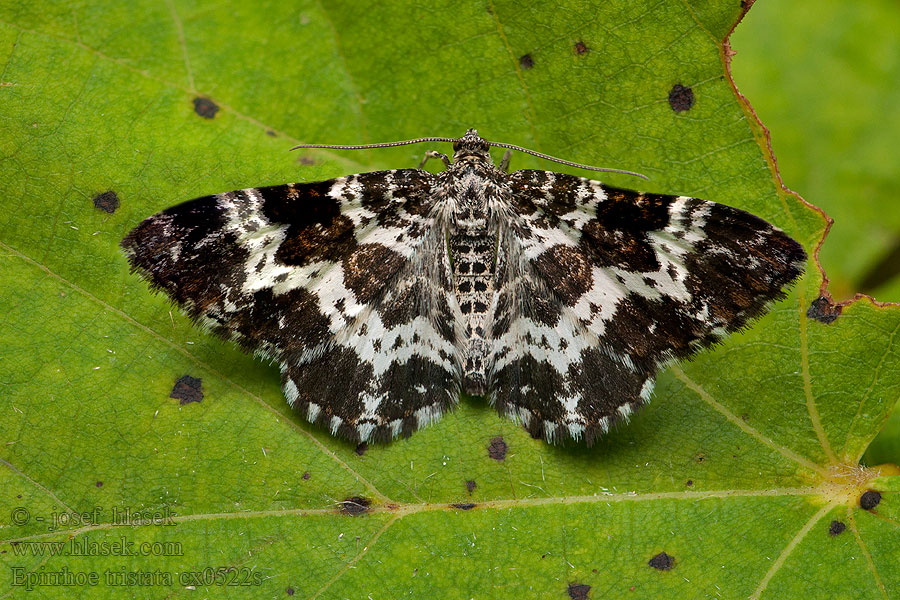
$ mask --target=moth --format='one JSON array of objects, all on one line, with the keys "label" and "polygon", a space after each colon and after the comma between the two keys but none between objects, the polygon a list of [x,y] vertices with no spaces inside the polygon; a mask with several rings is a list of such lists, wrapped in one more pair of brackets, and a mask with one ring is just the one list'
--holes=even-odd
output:
[{"label": "moth", "polygon": [[743,210],[691,197],[642,193],[571,175],[539,170],[507,171],[509,151],[498,168],[489,157],[490,146],[514,148],[563,163],[589,168],[511,145],[485,141],[472,128],[461,138],[430,138],[364,146],[304,146],[342,148],[381,147],[428,141],[453,142],[453,158],[431,151],[425,155],[443,160],[444,170],[435,174],[419,168],[360,173],[323,181],[243,189],[190,200],[145,219],[120,242],[133,269],[177,303],[195,321],[216,334],[280,365],[283,392],[291,406],[307,419],[350,441],[387,441],[432,423],[457,404],[461,393],[486,397],[499,413],[522,424],[532,436],[555,442],[570,438],[591,444],[650,398],[657,371],[668,362],[687,358],[758,318],[802,272],[807,257],[801,245],[774,226]]}]

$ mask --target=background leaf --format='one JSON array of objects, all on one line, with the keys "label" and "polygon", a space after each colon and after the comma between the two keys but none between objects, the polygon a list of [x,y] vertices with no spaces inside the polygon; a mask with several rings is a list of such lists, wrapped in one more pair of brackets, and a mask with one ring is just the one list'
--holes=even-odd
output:
[{"label": "background leaf", "polygon": [[[894,108],[900,101],[900,11],[895,1],[879,0],[862,5],[841,1],[800,0],[788,3],[759,3],[742,22],[729,42],[739,56],[733,63],[735,80],[743,93],[753,101],[753,108],[772,132],[772,143],[783,179],[792,188],[802,192],[836,220],[819,255],[830,280],[831,291],[839,300],[859,292],[869,293],[882,301],[900,301],[900,203],[895,201],[900,180],[893,149],[900,134],[900,115]],[[895,413],[868,449],[864,460],[869,464],[900,461],[900,412]],[[798,22],[803,24],[803,36],[794,35]]]},{"label": "background leaf", "polygon": [[[407,440],[362,449],[333,439],[291,413],[279,391],[279,372],[198,331],[128,270],[117,241],[141,219],[183,199],[239,187],[312,180],[377,168],[413,166],[426,148],[408,147],[372,152],[288,154],[294,142],[359,143],[460,133],[473,126],[490,139],[520,144],[577,161],[634,169],[650,175],[649,191],[692,194],[749,210],[784,228],[811,250],[824,232],[822,216],[776,185],[763,131],[731,88],[721,42],[740,15],[738,3],[616,2],[549,7],[539,3],[302,3],[296,4],[146,3],[0,6],[1,200],[0,351],[3,563],[0,587],[15,597],[34,579],[42,597],[70,597],[74,591],[39,579],[62,571],[100,579],[79,589],[91,597],[187,597],[202,589],[203,596],[359,598],[438,597],[791,597],[825,589],[833,596],[889,597],[900,593],[895,550],[900,541],[895,467],[860,469],[858,460],[897,400],[899,311],[860,300],[829,325],[806,317],[822,281],[814,265],[790,296],[749,331],[661,376],[652,404],[594,448],[549,446],[500,418],[480,399],[463,399],[458,410]],[[184,374],[201,380],[202,401],[183,404],[169,395]],[[36,542],[70,542],[68,555],[38,555]],[[128,508],[160,522],[118,527]],[[668,99],[677,83],[693,92],[689,109]],[[527,156],[514,156],[513,168],[558,168]],[[89,549],[122,541],[133,554]],[[610,183],[633,186],[635,180],[611,175]]]}]

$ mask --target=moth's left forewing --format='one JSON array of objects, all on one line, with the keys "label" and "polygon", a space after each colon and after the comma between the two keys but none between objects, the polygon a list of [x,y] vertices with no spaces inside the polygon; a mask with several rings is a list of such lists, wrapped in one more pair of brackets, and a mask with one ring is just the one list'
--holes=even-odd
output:
[{"label": "moth's left forewing", "polygon": [[[592,180],[543,171],[519,171],[511,174],[512,210],[518,221],[509,241],[524,258],[518,277],[532,280],[533,296],[502,316],[503,302],[496,321],[505,324],[494,354],[494,398],[500,411],[525,422],[531,432],[553,440],[561,435],[592,440],[649,398],[656,371],[669,360],[686,358],[764,313],[769,303],[783,296],[783,288],[801,274],[806,256],[801,246],[778,229],[745,211],[694,198],[642,193],[607,186]],[[532,389],[538,379],[556,382],[546,398],[520,392]],[[513,362],[507,358],[516,350],[503,350],[515,342],[525,347]],[[554,318],[541,320],[538,309],[546,316],[550,307]]]}]

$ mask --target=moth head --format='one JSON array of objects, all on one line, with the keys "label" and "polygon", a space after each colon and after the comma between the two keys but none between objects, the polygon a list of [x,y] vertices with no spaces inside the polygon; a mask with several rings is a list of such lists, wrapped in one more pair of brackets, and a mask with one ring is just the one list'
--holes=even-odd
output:
[{"label": "moth head", "polygon": [[453,145],[454,153],[454,162],[466,158],[478,158],[484,160],[490,161],[489,149],[490,145],[487,141],[480,137],[475,129],[469,129],[464,136],[455,141]]}]

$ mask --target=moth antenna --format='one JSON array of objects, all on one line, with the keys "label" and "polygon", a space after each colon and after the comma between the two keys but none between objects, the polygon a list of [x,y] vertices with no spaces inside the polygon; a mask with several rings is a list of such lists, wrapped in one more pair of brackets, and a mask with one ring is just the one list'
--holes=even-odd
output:
[{"label": "moth antenna", "polygon": [[[435,137],[423,137],[409,140],[381,143],[358,145],[303,144],[296,145],[290,149],[291,151],[303,148],[338,149],[349,150],[371,149],[402,146],[424,142],[445,142],[454,143],[460,141],[460,138]],[[485,140],[490,146],[511,149],[526,153],[541,158],[569,166],[592,171],[616,173],[635,176],[649,181],[649,177],[639,173],[625,170],[597,167],[560,159],[549,155],[511,144],[496,142],[490,142]]]},{"label": "moth antenna", "polygon": [[345,149],[350,150],[367,149],[393,147],[413,144],[423,142],[448,142],[452,143],[458,141],[456,138],[436,137],[425,137],[410,140],[382,143],[358,145],[336,145],[314,144],[300,144],[295,146],[290,149],[290,151],[303,148]]},{"label": "moth antenna", "polygon": [[607,168],[602,168],[560,159],[549,155],[511,144],[495,142],[486,142],[491,146],[505,148],[519,151],[545,159],[562,164],[582,169],[595,171],[616,173],[634,176],[648,180],[650,178],[642,174],[626,170]]}]

